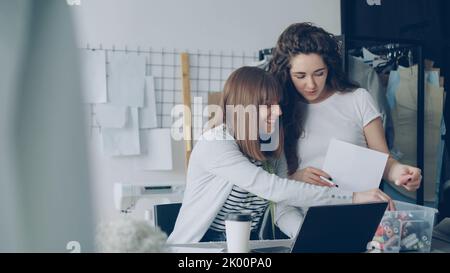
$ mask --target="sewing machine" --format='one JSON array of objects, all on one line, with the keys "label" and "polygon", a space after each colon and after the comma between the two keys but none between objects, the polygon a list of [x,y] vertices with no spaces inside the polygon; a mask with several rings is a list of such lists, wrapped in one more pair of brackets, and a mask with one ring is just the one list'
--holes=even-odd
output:
[{"label": "sewing machine", "polygon": [[116,183],[114,185],[114,200],[116,209],[124,213],[129,213],[135,209],[136,204],[140,199],[147,198],[158,200],[160,201],[159,203],[181,202],[185,186],[184,184],[179,183],[171,185],[163,184],[165,185],[154,185],[148,186],[128,184]]}]

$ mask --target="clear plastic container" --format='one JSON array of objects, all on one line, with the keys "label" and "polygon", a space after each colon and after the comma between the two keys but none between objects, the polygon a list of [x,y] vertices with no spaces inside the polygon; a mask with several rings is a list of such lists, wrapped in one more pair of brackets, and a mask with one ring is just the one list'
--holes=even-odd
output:
[{"label": "clear plastic container", "polygon": [[431,248],[432,236],[435,216],[437,209],[417,205],[398,201],[394,201],[396,206],[396,211],[389,211],[385,212],[384,216],[378,228],[374,237],[373,242],[377,244],[377,248],[381,249],[384,252],[430,252]]}]

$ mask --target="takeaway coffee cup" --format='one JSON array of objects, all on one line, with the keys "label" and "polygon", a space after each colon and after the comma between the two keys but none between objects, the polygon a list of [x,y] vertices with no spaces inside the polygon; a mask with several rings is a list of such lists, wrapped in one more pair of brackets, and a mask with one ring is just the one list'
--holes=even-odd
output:
[{"label": "takeaway coffee cup", "polygon": [[251,226],[252,219],[251,214],[243,213],[231,213],[227,215],[225,222],[226,232],[226,237],[227,247],[228,253],[245,253],[249,252],[249,242],[250,238]]}]

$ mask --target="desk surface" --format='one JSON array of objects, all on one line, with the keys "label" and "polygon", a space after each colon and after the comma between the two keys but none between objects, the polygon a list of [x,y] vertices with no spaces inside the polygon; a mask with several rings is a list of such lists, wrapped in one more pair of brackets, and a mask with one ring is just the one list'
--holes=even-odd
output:
[{"label": "desk surface", "polygon": [[[169,245],[171,247],[190,248],[190,252],[193,249],[198,248],[200,253],[205,249],[215,249],[219,251],[226,249],[226,242],[202,242],[203,243]],[[250,241],[250,249],[258,248],[271,247],[276,247],[280,246],[287,247],[291,246],[293,243],[293,239],[289,239],[285,240],[268,240],[254,241]],[[446,242],[437,239],[433,239],[431,253],[450,253],[450,244]]]},{"label": "desk surface", "polygon": [[[285,247],[289,247],[293,244],[293,240],[291,239],[288,239],[284,240],[253,240],[249,242],[250,249],[270,247],[278,247],[280,246]],[[181,248],[199,248],[200,250],[209,249],[215,249],[219,250],[220,249],[225,250],[226,248],[226,242],[200,242],[202,243],[184,244],[175,244],[168,246],[170,247]]]}]

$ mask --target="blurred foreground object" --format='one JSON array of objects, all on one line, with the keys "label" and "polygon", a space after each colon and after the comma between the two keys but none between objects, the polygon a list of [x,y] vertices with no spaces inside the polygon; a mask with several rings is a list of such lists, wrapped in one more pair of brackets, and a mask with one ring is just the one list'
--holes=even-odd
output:
[{"label": "blurred foreground object", "polygon": [[71,7],[65,1],[51,0],[18,0],[14,1],[0,0],[0,175],[0,252],[67,252],[76,244],[76,250],[83,252],[92,252],[94,243],[90,184],[88,172],[86,138],[81,99],[81,84],[76,45],[70,11]]},{"label": "blurred foreground object", "polygon": [[108,223],[104,223],[100,225],[96,239],[97,243],[98,252],[115,253],[149,253],[166,252],[165,245],[167,237],[159,228],[151,227],[145,220],[135,220],[128,216],[124,216],[117,220]]}]

